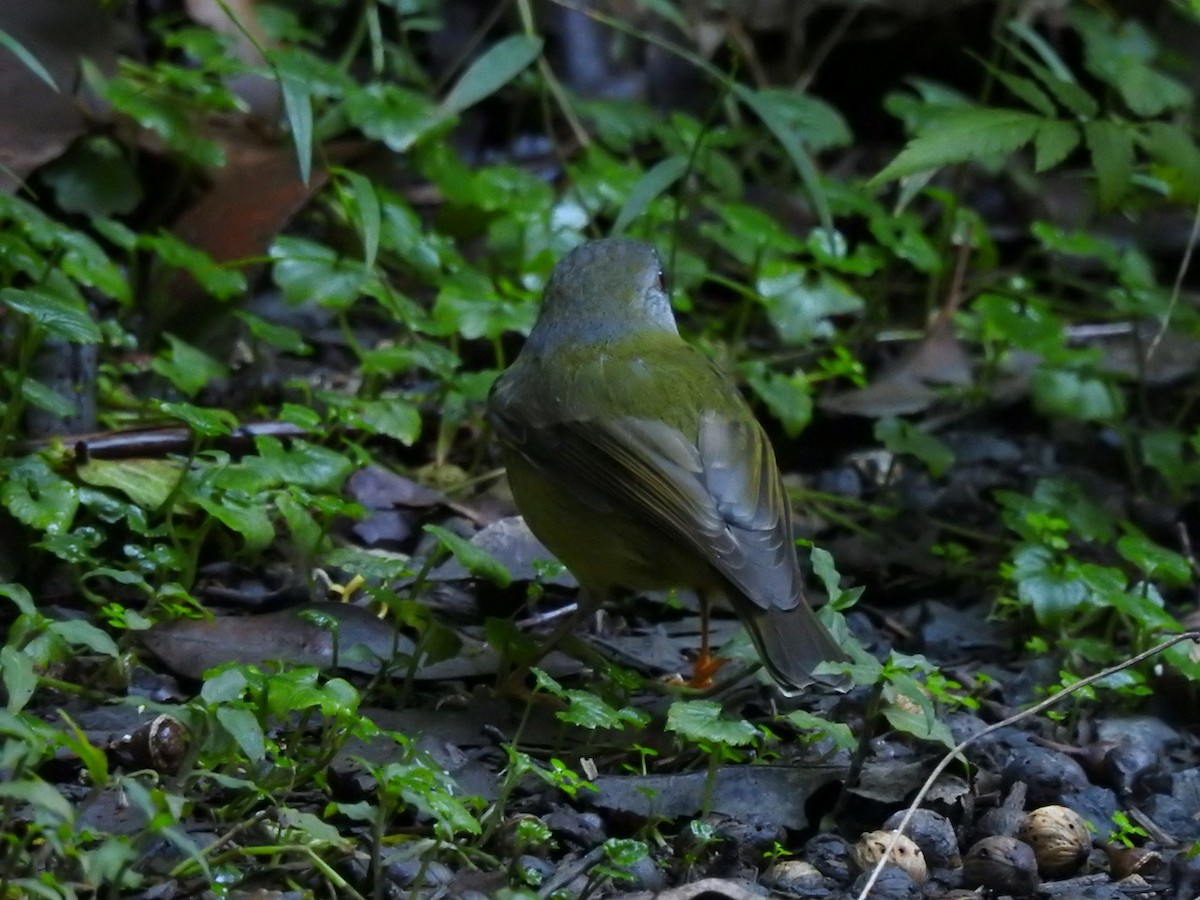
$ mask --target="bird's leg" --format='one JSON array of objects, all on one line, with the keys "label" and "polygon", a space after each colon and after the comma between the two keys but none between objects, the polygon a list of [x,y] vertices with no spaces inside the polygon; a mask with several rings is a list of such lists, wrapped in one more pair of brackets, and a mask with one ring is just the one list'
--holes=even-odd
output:
[{"label": "bird's leg", "polygon": [[693,667],[693,672],[690,686],[699,689],[706,689],[712,686],[713,677],[725,661],[711,655],[709,641],[709,620],[713,597],[710,591],[702,588],[698,593],[701,627],[701,643],[698,655]]}]

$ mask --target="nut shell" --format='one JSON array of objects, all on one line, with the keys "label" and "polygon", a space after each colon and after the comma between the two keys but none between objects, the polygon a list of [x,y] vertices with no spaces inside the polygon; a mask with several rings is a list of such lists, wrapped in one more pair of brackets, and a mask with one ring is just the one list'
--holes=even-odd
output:
[{"label": "nut shell", "polygon": [[1091,835],[1082,816],[1067,807],[1056,805],[1050,805],[1033,810],[1024,817],[1017,836],[1033,848],[1040,874],[1046,878],[1062,878],[1072,876],[1086,860],[1091,849]]},{"label": "nut shell", "polygon": [[1009,836],[993,835],[979,840],[968,851],[964,858],[963,871],[964,885],[970,887],[981,886],[993,893],[1023,897],[1032,894],[1038,885],[1037,865],[1033,850],[1028,844]]},{"label": "nut shell", "polygon": [[902,834],[898,835],[895,831],[878,830],[862,834],[858,842],[852,847],[851,856],[858,869],[863,872],[870,871],[886,853],[890,842],[895,838],[896,842],[889,857],[890,862],[903,870],[917,883],[923,883],[929,877],[924,856],[920,848],[913,840]]}]

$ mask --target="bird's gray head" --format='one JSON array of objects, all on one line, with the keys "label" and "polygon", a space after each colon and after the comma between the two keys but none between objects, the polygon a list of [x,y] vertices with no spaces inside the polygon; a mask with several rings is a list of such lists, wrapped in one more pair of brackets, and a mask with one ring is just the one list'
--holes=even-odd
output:
[{"label": "bird's gray head", "polygon": [[678,334],[669,298],[662,287],[661,265],[654,249],[641,241],[611,238],[591,241],[572,250],[557,264],[545,290],[543,304],[527,345],[533,352],[569,341],[571,345],[578,343],[600,343],[648,330]]}]

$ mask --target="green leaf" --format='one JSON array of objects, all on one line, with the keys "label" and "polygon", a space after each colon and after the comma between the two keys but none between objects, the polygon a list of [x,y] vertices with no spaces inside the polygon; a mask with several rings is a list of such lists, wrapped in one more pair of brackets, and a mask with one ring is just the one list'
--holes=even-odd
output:
[{"label": "green leaf", "polygon": [[[18,781],[0,781],[0,798],[9,798],[17,801],[21,806],[28,805],[40,813],[47,813],[56,820],[62,823],[73,823],[75,816],[75,810],[71,803],[52,785],[36,777],[27,777]],[[41,815],[31,816],[35,821],[43,819]],[[58,897],[64,896],[57,892],[52,895]]]},{"label": "green leaf", "polygon": [[812,420],[813,404],[810,384],[803,372],[783,373],[770,370],[760,360],[746,366],[745,374],[747,382],[756,395],[764,402],[771,413],[780,423],[788,437],[796,438]]},{"label": "green leaf", "polygon": [[57,417],[69,417],[74,415],[76,411],[75,404],[47,385],[32,378],[26,378],[21,383],[21,395],[24,400],[39,409],[48,412]]},{"label": "green leaf", "polygon": [[706,700],[676,701],[669,707],[666,730],[678,733],[684,740],[724,746],[744,746],[753,743],[760,735],[759,729],[747,721],[731,719],[724,716],[721,704]]},{"label": "green leaf", "polygon": [[785,718],[801,731],[815,731],[830,739],[839,750],[852,751],[858,746],[858,740],[848,724],[840,722],[834,722],[809,712],[801,710],[786,713]]},{"label": "green leaf", "polygon": [[652,201],[662,194],[686,173],[688,168],[688,160],[681,156],[672,156],[662,160],[645,173],[629,193],[611,229],[611,235],[620,235],[649,205]]},{"label": "green leaf", "polygon": [[1031,383],[1033,402],[1038,411],[1047,416],[1065,416],[1079,421],[1112,422],[1118,420],[1124,413],[1124,402],[1121,392],[1107,379],[1067,369],[1058,369],[1042,366],[1035,371]]},{"label": "green leaf", "polygon": [[203,437],[223,436],[232,433],[239,423],[233,413],[224,409],[209,409],[192,404],[161,401],[154,405],[161,413],[184,423],[197,435]]},{"label": "green leaf", "polygon": [[72,298],[46,287],[39,286],[31,288],[5,288],[0,291],[0,302],[34,322],[52,336],[77,343],[96,343],[102,336],[99,327],[93,319],[82,299]]},{"label": "green leaf", "polygon": [[200,284],[203,289],[219,300],[230,300],[245,293],[247,289],[245,275],[230,264],[224,264],[216,261],[206,252],[190,245],[171,233],[165,232],[155,235],[141,235],[138,243],[152,254],[156,262],[185,271]]},{"label": "green leaf", "polygon": [[641,711],[627,707],[619,710],[611,706],[590,691],[565,689],[543,670],[534,668],[533,672],[538,686],[567,702],[568,708],[555,714],[562,721],[592,730],[601,729],[622,729],[628,724],[637,727],[643,726],[649,722],[649,716]]},{"label": "green leaf", "polygon": [[82,620],[67,620],[53,623],[48,629],[57,634],[70,644],[74,646],[82,646],[102,655],[114,658],[119,657],[119,651],[117,646],[108,634],[89,622]]},{"label": "green leaf", "polygon": [[1065,621],[1074,613],[1089,604],[1089,589],[1074,573],[1054,564],[1051,551],[1044,547],[1033,545],[1024,545],[1014,554],[1013,577],[1016,583],[1018,599],[1032,609],[1040,625],[1054,627]]},{"label": "green leaf", "polygon": [[93,136],[71,147],[66,154],[42,170],[42,176],[53,190],[58,205],[68,212],[81,213],[91,216],[125,215],[132,212],[143,199],[141,183],[123,148],[108,136]]},{"label": "green leaf", "polygon": [[503,87],[538,58],[543,48],[543,38],[531,35],[512,35],[499,41],[471,64],[441,103],[440,111],[443,116],[453,116],[471,107]]},{"label": "green leaf", "polygon": [[867,185],[875,185],[951,164],[1006,156],[1033,140],[1045,120],[1040,116],[1020,110],[993,108],[949,109],[933,120],[922,133],[907,144],[897,157],[869,181]]},{"label": "green leaf", "polygon": [[425,95],[391,84],[372,82],[363,88],[348,93],[342,106],[351,123],[358,127],[370,138],[382,141],[395,153],[405,153],[423,136],[435,128],[441,121],[433,104]]},{"label": "green leaf", "polygon": [[91,458],[76,466],[76,475],[84,484],[118,490],[143,509],[158,509],[163,505],[176,487],[184,471],[181,463],[166,459],[142,458],[119,460],[110,460]]},{"label": "green leaf", "polygon": [[765,95],[744,85],[735,83],[732,87],[735,94],[760,118],[787,153],[801,179],[822,227],[830,231],[834,230],[832,217],[826,197],[816,170],[803,145],[801,139],[779,107],[776,98],[769,94]]},{"label": "green leaf", "polygon": [[0,651],[0,679],[4,686],[7,697],[6,709],[11,713],[18,713],[23,710],[35,692],[38,680],[34,669],[32,657],[12,646],[4,646]]},{"label": "green leaf", "polygon": [[443,548],[450,552],[471,574],[484,578],[501,588],[507,588],[511,583],[512,577],[505,565],[495,557],[463,538],[439,526],[428,524],[423,529],[436,538]]},{"label": "green leaf", "polygon": [[804,344],[816,337],[832,337],[836,331],[829,317],[860,312],[864,306],[863,300],[844,283],[826,272],[810,273],[790,260],[778,259],[765,264],[761,268],[755,287],[765,306],[769,320],[785,344],[793,345]]},{"label": "green leaf", "polygon": [[414,404],[402,398],[393,398],[373,401],[365,401],[358,403],[351,419],[359,426],[372,433],[383,435],[398,441],[406,446],[412,446],[420,436],[422,425],[421,414]]},{"label": "green leaf", "polygon": [[379,249],[382,218],[379,198],[373,183],[361,174],[347,170],[341,170],[341,176],[348,181],[359,221],[364,247],[364,264],[368,270],[374,267]]},{"label": "green leaf", "polygon": [[285,444],[276,437],[260,436],[255,439],[255,445],[265,467],[277,483],[308,488],[315,490],[337,490],[353,468],[353,461],[342,453],[305,440],[295,439]]},{"label": "green leaf", "polygon": [[211,381],[228,377],[229,371],[227,367],[208,354],[177,337],[168,333],[165,337],[169,345],[168,349],[155,357],[151,362],[151,369],[169,380],[176,388],[189,397],[193,397]]},{"label": "green leaf", "polygon": [[1096,173],[1099,203],[1104,209],[1111,209],[1127,193],[1132,184],[1134,154],[1132,133],[1124,126],[1116,122],[1105,120],[1092,120],[1084,124],[1084,133]]},{"label": "green leaf", "polygon": [[893,677],[893,681],[912,681],[913,687],[908,691],[895,691],[907,700],[908,704],[900,705],[895,702],[884,704],[882,710],[884,717],[893,728],[923,740],[933,741],[952,748],[957,744],[947,725],[938,719],[932,700],[921,691],[915,680]]},{"label": "green leaf", "polygon": [[79,502],[75,486],[55,473],[41,456],[30,456],[0,464],[0,499],[11,514],[20,522],[39,531],[63,532],[69,527],[74,518]]},{"label": "green leaf", "polygon": [[1038,129],[1035,139],[1035,171],[1040,173],[1058,165],[1077,147],[1081,139],[1079,128],[1074,123],[1052,120],[1043,123]]},{"label": "green leaf", "polygon": [[278,69],[278,77],[285,116],[287,120],[296,154],[301,181],[306,185],[310,182],[314,141],[313,128],[313,101],[309,81],[290,71]]},{"label": "green leaf", "polygon": [[205,680],[201,688],[200,696],[206,704],[213,705],[239,700],[243,695],[249,684],[246,674],[237,668],[229,668]]},{"label": "green leaf", "polygon": [[944,474],[953,464],[955,460],[954,452],[943,442],[930,432],[907,420],[890,417],[877,421],[874,431],[875,436],[891,453],[912,455],[924,463],[933,477],[937,478]]},{"label": "green leaf", "polygon": [[261,762],[266,757],[265,736],[257,719],[249,709],[220,706],[215,711],[216,720],[241,749],[250,762]]},{"label": "green leaf", "polygon": [[1168,549],[1151,540],[1143,533],[1126,523],[1124,527],[1127,533],[1119,538],[1116,545],[1121,556],[1138,567],[1147,578],[1163,581],[1174,586],[1185,586],[1191,583],[1193,575],[1191,566],[1184,555]]},{"label": "green leaf", "polygon": [[0,29],[0,45],[6,48],[17,57],[19,61],[39,79],[54,91],[61,94],[60,90],[52,75],[41,63],[24,45],[5,30]]}]

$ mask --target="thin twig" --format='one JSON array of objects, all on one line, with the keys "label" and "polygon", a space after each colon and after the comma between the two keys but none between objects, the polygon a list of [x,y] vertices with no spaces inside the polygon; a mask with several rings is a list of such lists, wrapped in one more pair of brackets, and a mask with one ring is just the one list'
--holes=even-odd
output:
[{"label": "thin twig", "polygon": [[1145,356],[1145,362],[1147,367],[1165,335],[1182,291],[1182,284],[1186,273],[1190,266],[1190,261],[1200,233],[1200,202],[1198,202],[1193,219],[1191,232],[1173,284],[1171,298],[1159,328],[1147,349]]}]

